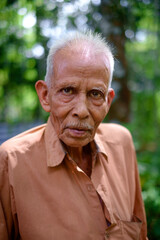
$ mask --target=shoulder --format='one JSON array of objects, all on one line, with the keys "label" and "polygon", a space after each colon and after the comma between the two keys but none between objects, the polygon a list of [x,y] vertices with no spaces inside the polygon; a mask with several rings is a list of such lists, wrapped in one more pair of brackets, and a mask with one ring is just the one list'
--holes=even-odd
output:
[{"label": "shoulder", "polygon": [[44,124],[39,126],[38,126],[34,128],[28,130],[22,133],[15,136],[16,137],[11,138],[3,143],[2,144],[0,147],[0,161],[8,156],[8,154],[12,154],[15,152],[24,152],[37,142],[39,142],[43,134],[46,124]]},{"label": "shoulder", "polygon": [[97,132],[98,136],[104,141],[117,144],[128,144],[128,142],[132,142],[132,138],[131,134],[128,129],[118,124],[110,123],[103,123],[98,127]]}]

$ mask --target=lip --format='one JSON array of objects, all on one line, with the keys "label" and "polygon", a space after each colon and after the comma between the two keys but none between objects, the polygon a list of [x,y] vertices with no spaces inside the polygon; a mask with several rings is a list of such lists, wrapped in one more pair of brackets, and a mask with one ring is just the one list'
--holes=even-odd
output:
[{"label": "lip", "polygon": [[79,128],[81,129],[77,128],[68,128],[69,134],[74,137],[85,137],[85,134],[86,136],[89,130],[87,129],[83,129]]}]

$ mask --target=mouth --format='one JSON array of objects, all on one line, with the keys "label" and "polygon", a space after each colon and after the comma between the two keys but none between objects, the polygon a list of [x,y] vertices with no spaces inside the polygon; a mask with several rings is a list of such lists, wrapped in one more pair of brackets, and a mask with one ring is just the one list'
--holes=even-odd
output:
[{"label": "mouth", "polygon": [[70,137],[77,138],[88,138],[91,134],[92,136],[92,132],[94,128],[88,123],[84,123],[76,122],[78,123],[74,123],[66,124],[65,128],[64,128],[67,133]]},{"label": "mouth", "polygon": [[68,130],[70,135],[74,137],[85,137],[88,133],[90,130],[86,128],[67,128],[67,130]]}]

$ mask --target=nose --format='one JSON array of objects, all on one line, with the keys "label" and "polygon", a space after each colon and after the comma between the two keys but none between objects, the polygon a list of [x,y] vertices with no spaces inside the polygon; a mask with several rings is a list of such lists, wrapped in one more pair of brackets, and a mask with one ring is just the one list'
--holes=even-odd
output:
[{"label": "nose", "polygon": [[89,112],[87,102],[87,96],[86,98],[85,94],[80,94],[82,95],[77,98],[79,99],[76,99],[76,102],[73,109],[72,114],[73,117],[77,117],[81,119],[85,119],[88,118],[89,114]]}]

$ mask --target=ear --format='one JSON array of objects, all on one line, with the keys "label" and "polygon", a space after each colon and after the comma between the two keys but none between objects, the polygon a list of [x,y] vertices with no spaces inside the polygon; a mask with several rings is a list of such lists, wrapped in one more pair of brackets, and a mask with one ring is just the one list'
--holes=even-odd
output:
[{"label": "ear", "polygon": [[110,87],[108,91],[107,102],[107,113],[109,111],[111,104],[114,98],[115,94],[114,90],[111,88]]},{"label": "ear", "polygon": [[36,90],[39,98],[39,100],[41,104],[41,105],[46,112],[50,112],[51,108],[50,110],[49,94],[49,90],[47,85],[45,81],[41,80],[38,80],[35,85]]}]

